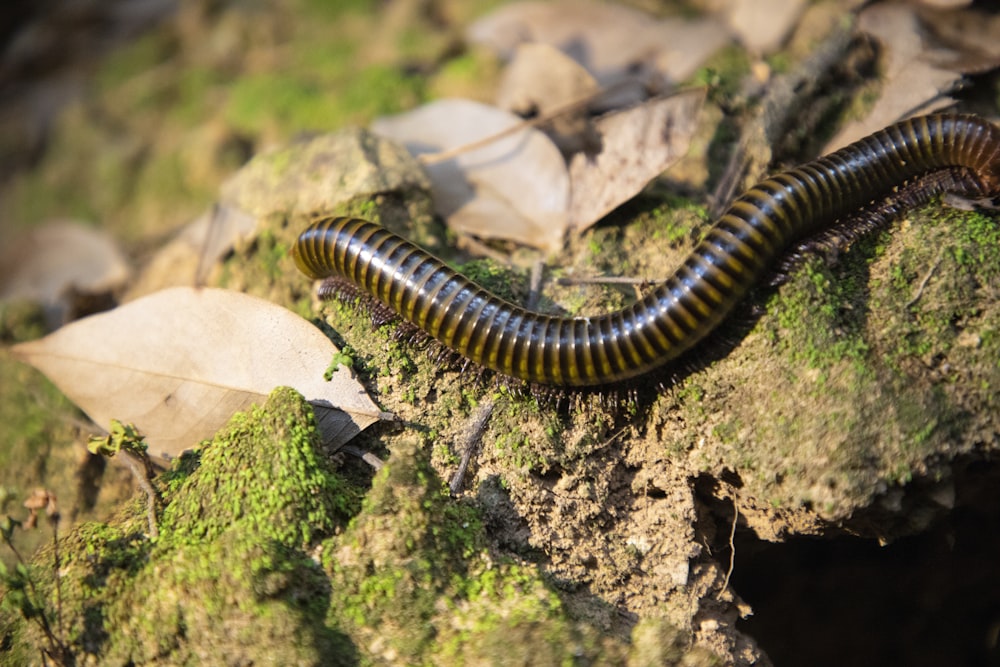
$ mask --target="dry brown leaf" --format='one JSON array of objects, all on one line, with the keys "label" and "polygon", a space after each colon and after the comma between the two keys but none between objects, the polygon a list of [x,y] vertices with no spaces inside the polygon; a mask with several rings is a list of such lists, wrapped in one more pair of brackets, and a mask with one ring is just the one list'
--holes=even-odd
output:
[{"label": "dry brown leaf", "polygon": [[927,51],[919,19],[910,6],[892,4],[877,4],[864,9],[859,16],[859,29],[877,39],[883,46],[883,86],[878,100],[865,119],[847,124],[826,146],[825,152],[833,151],[916,112],[925,113],[948,106],[952,100],[946,94],[962,76],[953,71],[933,66],[927,59]]},{"label": "dry brown leaf", "polygon": [[129,277],[130,267],[114,239],[102,231],[73,221],[53,221],[28,231],[0,249],[0,300],[26,300],[43,304],[54,323],[61,323],[65,312],[70,305],[67,300],[74,294],[101,294],[114,291],[122,287]]},{"label": "dry brown leaf", "polygon": [[[564,161],[557,147],[540,131],[527,126],[472,150],[462,152],[450,159],[427,164],[436,210],[454,230],[486,238],[498,238],[512,240],[551,252],[560,249],[565,234],[569,181]],[[437,101],[403,114],[377,119],[372,128],[378,134],[400,142],[414,155],[442,152],[497,135],[524,123],[517,115],[483,104],[467,100],[451,99]]]},{"label": "dry brown leaf", "polygon": [[602,140],[602,151],[594,157],[579,152],[570,162],[571,200],[569,214],[569,227],[577,232],[587,228],[616,207],[635,196],[654,178],[686,154],[697,124],[697,119],[705,98],[704,90],[694,90],[667,97],[655,99],[627,110],[608,114],[598,119],[596,125]]},{"label": "dry brown leaf", "polygon": [[[496,103],[498,107],[511,111],[523,117],[539,117],[577,102],[589,100],[593,101],[600,88],[589,72],[563,53],[550,45],[541,42],[518,45],[512,60],[504,70],[497,92]],[[550,121],[538,127],[552,139],[564,154],[570,154],[589,146],[588,141],[593,139],[588,109],[590,105],[586,102],[558,114]]]},{"label": "dry brown leaf", "polygon": [[220,289],[176,287],[147,296],[111,311],[77,321],[44,338],[14,346],[13,354],[42,371],[97,424],[108,426],[112,419],[134,423],[146,437],[152,454],[174,456],[211,436],[236,412],[263,401],[274,387],[286,385],[297,389],[315,406],[325,445],[340,445],[380,418],[378,410],[348,369],[339,369],[328,383],[323,375],[337,349],[314,325],[278,305],[245,294]]},{"label": "dry brown leaf", "polygon": [[779,48],[795,25],[806,5],[805,0],[733,0],[726,11],[727,21],[731,29],[745,46],[754,54],[768,54]]},{"label": "dry brown leaf", "polygon": [[518,44],[530,42],[541,42],[555,46],[585,67],[603,88],[619,87],[624,80],[637,81],[631,93],[613,96],[613,105],[644,99],[643,87],[662,91],[692,75],[705,59],[729,41],[728,31],[720,21],[710,18],[688,20],[677,18],[658,20],[643,12],[620,5],[577,1],[561,2],[519,2],[506,5],[475,22],[467,31],[469,41],[494,49],[505,59],[511,58]]},{"label": "dry brown leaf", "polygon": [[972,4],[972,0],[917,0],[918,4],[938,9],[954,9],[964,7]]},{"label": "dry brown leaf", "polygon": [[942,47],[939,51],[928,55],[928,60],[940,68],[971,74],[983,73],[1000,67],[1000,15],[982,8],[955,9],[922,9],[919,13],[924,26]]}]

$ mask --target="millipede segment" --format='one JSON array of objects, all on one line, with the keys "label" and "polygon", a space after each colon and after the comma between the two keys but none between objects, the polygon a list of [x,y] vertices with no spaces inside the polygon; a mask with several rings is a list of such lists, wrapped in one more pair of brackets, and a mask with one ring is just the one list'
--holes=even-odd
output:
[{"label": "millipede segment", "polygon": [[557,317],[527,310],[491,294],[417,246],[371,222],[338,216],[315,221],[301,234],[292,252],[300,270],[313,279],[336,277],[348,281],[451,350],[478,365],[531,384],[573,388],[597,387],[624,382],[655,370],[686,352],[720,323],[754,284],[793,246],[892,196],[894,189],[939,170],[960,169],[963,175],[950,181],[967,196],[1000,195],[1000,128],[976,116],[939,114],[902,121],[824,157],[764,180],[737,199],[671,277],[632,306],[596,317]]}]

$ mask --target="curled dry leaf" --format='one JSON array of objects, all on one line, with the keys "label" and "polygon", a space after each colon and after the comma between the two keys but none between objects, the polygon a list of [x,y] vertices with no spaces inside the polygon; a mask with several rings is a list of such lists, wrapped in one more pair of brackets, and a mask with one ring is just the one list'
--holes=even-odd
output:
[{"label": "curled dry leaf", "polygon": [[571,202],[568,220],[570,228],[578,232],[592,225],[613,209],[636,195],[654,178],[686,154],[705,98],[705,90],[695,90],[653,100],[623,111],[610,113],[597,120],[596,127],[602,139],[602,150],[594,157],[580,152],[570,162]]},{"label": "curled dry leaf", "polygon": [[[454,230],[487,238],[503,238],[551,251],[559,250],[563,240],[569,191],[569,180],[561,153],[543,132],[525,126],[447,160],[427,162],[426,168],[431,180],[435,208]],[[378,134],[400,142],[415,156],[445,151],[501,134],[524,123],[517,115],[477,102],[455,99],[434,102],[401,115],[376,119],[372,129]]]},{"label": "curled dry leaf", "polygon": [[519,2],[504,6],[474,23],[467,31],[467,40],[493,49],[506,59],[510,59],[519,43],[540,42],[555,46],[586,68],[604,89],[612,87],[621,90],[622,81],[636,81],[631,93],[613,97],[614,104],[637,101],[645,97],[643,90],[665,91],[671,84],[689,78],[705,59],[728,42],[730,37],[723,23],[712,18],[694,19],[673,18],[657,20],[644,12],[619,5],[590,2]]},{"label": "curled dry leaf", "polygon": [[870,6],[861,12],[859,19],[859,29],[877,39],[883,48],[883,84],[879,98],[865,119],[847,124],[827,145],[824,152],[833,151],[903,118],[919,113],[927,113],[946,106],[953,102],[947,94],[962,76],[954,71],[938,67],[930,63],[921,22],[911,6],[884,3]]},{"label": "curled dry leaf", "polygon": [[234,291],[178,287],[158,292],[105,313],[80,320],[40,340],[19,344],[12,349],[16,356],[42,371],[98,424],[107,425],[114,419],[134,423],[146,437],[152,454],[175,456],[214,434],[236,412],[264,400],[273,388],[284,385],[298,389],[315,408],[325,445],[341,445],[379,418],[380,412],[348,370],[339,369],[328,383],[322,376],[337,348],[314,326],[288,310],[267,301]]},{"label": "curled dry leaf", "polygon": [[43,304],[54,324],[62,323],[71,305],[74,294],[98,295],[113,292],[124,285],[130,274],[129,265],[114,239],[102,231],[71,221],[54,221],[28,231],[0,249],[0,300],[26,300]]}]

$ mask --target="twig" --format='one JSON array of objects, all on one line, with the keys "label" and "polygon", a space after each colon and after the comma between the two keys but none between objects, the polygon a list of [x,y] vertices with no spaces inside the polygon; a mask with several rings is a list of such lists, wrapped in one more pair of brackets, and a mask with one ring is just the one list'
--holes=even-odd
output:
[{"label": "twig", "polygon": [[735,562],[735,546],[734,541],[739,515],[739,509],[734,496],[733,500],[734,514],[729,539],[730,553],[728,569],[722,586],[718,594],[716,599],[720,599],[728,587],[731,575],[734,570]]},{"label": "twig", "polygon": [[627,85],[631,85],[632,81],[622,81],[613,85],[571,100],[535,117],[516,124],[499,132],[450,149],[434,153],[425,153],[417,158],[423,165],[431,165],[446,161],[464,153],[472,151],[500,140],[528,128],[543,124],[559,116],[590,104],[594,101]]},{"label": "twig", "polygon": [[361,459],[372,467],[376,472],[382,468],[385,464],[382,460],[373,453],[364,451],[353,445],[344,445],[339,450]]},{"label": "twig", "polygon": [[537,305],[540,298],[542,281],[544,272],[544,264],[540,259],[532,264],[530,276],[529,291],[528,296],[525,303],[525,307],[530,310],[534,309]]},{"label": "twig", "polygon": [[472,457],[477,450],[494,409],[495,404],[492,399],[486,399],[478,408],[473,415],[467,428],[467,433],[463,445],[463,454],[458,468],[449,485],[450,492],[454,496],[460,491]]},{"label": "twig", "polygon": [[159,495],[150,480],[156,475],[148,456],[140,456],[125,447],[119,451],[123,460],[132,473],[139,487],[145,494],[147,498],[147,518],[150,538],[158,538],[158,529],[156,519],[156,509],[160,500]]},{"label": "twig", "polygon": [[643,288],[660,284],[667,279],[657,280],[653,280],[646,278],[641,278],[618,276],[595,276],[593,277],[565,277],[557,279],[557,284],[564,286],[571,286],[600,284],[623,285],[634,285]]},{"label": "twig", "polygon": [[941,263],[944,251],[943,245],[938,251],[936,258],[934,263],[921,280],[913,297],[903,307],[908,308],[916,304],[922,296],[924,290],[934,272],[935,272]]},{"label": "twig", "polygon": [[60,518],[59,512],[55,511],[49,517],[52,527],[54,562],[53,574],[55,581],[56,607],[56,621],[58,636],[62,638],[63,634],[61,594],[61,586],[60,563],[58,537],[58,526]]}]

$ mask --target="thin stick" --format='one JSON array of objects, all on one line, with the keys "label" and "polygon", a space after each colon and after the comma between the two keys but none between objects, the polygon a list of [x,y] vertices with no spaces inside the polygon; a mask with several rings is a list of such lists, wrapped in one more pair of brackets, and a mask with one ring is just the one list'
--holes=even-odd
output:
[{"label": "thin stick", "polygon": [[493,399],[488,399],[482,403],[473,415],[464,440],[464,451],[459,467],[449,484],[450,492],[454,496],[460,491],[472,457],[477,450],[490,419],[495,405]]},{"label": "thin stick", "polygon": [[717,599],[720,599],[728,587],[731,575],[734,570],[735,562],[735,550],[734,539],[739,516],[739,509],[735,497],[733,498],[734,514],[729,539],[730,553],[728,569],[721,589],[717,595]]},{"label": "thin stick", "polygon": [[941,263],[944,251],[943,245],[938,252],[934,263],[925,275],[919,284],[915,294],[905,305],[904,308],[909,308],[917,303],[921,297],[925,288],[934,272],[935,272]]},{"label": "thin stick", "polygon": [[592,277],[565,277],[557,279],[557,284],[564,286],[570,286],[599,284],[624,285],[634,285],[642,287],[647,287],[665,282],[666,279],[658,280],[620,276],[594,276]]},{"label": "thin stick", "polygon": [[156,518],[156,508],[159,501],[159,495],[150,481],[154,474],[148,457],[141,457],[124,447],[119,452],[123,460],[132,473],[138,485],[147,497],[147,518],[150,538],[154,539],[158,537],[158,530]]},{"label": "thin stick", "polygon": [[533,309],[537,306],[541,293],[541,287],[544,271],[544,264],[540,259],[532,264],[530,276],[530,280],[528,297],[525,304],[525,308]]},{"label": "thin stick", "polygon": [[425,165],[431,165],[446,161],[464,153],[469,152],[490,144],[517,133],[525,129],[545,123],[561,115],[585,106],[602,97],[630,83],[630,81],[622,81],[606,88],[579,97],[557,106],[542,114],[514,125],[501,131],[468,143],[446,150],[434,153],[428,153],[418,156],[418,160]]}]

